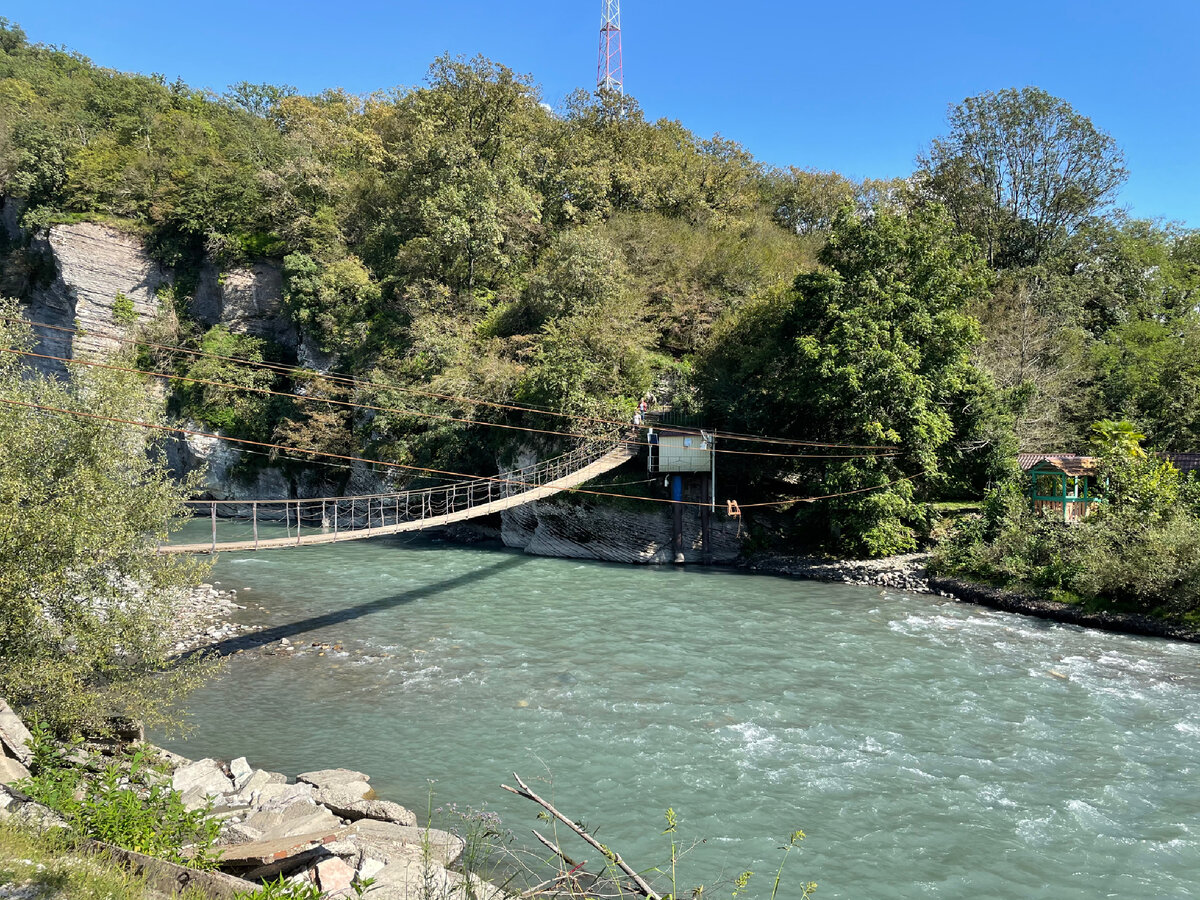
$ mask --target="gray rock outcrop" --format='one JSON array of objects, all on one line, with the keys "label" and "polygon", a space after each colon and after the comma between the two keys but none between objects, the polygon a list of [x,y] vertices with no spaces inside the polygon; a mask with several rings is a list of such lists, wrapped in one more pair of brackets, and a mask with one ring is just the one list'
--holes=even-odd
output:
[{"label": "gray rock outcrop", "polygon": [[[149,257],[143,241],[110,226],[92,223],[53,226],[47,235],[34,239],[36,248],[49,251],[54,261],[56,277],[48,287],[36,289],[29,299],[26,311],[31,320],[61,327],[79,329],[79,334],[38,329],[39,344],[35,352],[61,358],[102,357],[116,351],[135,325],[150,319],[158,312],[157,288],[171,282],[171,273]],[[31,359],[31,366],[47,374],[64,375],[67,368],[59,361]],[[117,296],[126,297],[128,304],[123,312]]]},{"label": "gray rock outcrop", "polygon": [[[664,505],[645,504],[646,509],[588,502],[580,503],[550,499],[503,511],[501,537],[506,546],[521,549],[532,555],[642,564],[673,563],[671,511]],[[740,529],[738,520],[727,519],[719,510],[712,518],[712,562],[719,564],[732,563],[740,554]],[[684,556],[687,563],[700,563],[704,560],[699,509],[688,506],[683,515]]]},{"label": "gray rock outcrop", "polygon": [[196,290],[191,301],[189,310],[194,318],[209,326],[224,325],[234,332],[265,338],[295,353],[300,343],[297,330],[288,317],[284,306],[282,275],[278,265],[264,260],[249,265],[222,272],[211,261],[202,268]]},{"label": "gray rock outcrop", "polygon": [[32,739],[31,733],[20,718],[4,699],[0,698],[0,756],[12,758],[27,766],[32,763],[32,752],[30,746]]}]

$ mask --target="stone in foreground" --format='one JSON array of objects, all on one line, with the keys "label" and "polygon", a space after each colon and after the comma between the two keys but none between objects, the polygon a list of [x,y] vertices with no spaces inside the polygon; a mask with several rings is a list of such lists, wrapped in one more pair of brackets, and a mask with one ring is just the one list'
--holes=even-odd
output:
[{"label": "stone in foreground", "polygon": [[297,777],[297,781],[309,784],[319,789],[329,788],[339,785],[370,781],[370,776],[360,772],[339,768],[300,773]]},{"label": "stone in foreground", "polygon": [[0,756],[7,755],[16,759],[26,766],[32,763],[32,753],[29,746],[32,736],[22,721],[4,699],[0,699]]}]

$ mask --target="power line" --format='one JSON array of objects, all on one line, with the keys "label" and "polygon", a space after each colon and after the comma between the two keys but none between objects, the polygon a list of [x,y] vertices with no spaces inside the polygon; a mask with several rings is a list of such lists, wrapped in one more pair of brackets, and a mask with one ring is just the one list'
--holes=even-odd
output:
[{"label": "power line", "polygon": [[[476,475],[384,461],[238,438],[232,438],[196,430],[120,418],[26,402],[0,397],[0,402],[10,406],[72,416],[97,421],[143,428],[156,431],[217,439],[239,444],[291,453],[320,456],[350,462],[355,462],[476,481],[484,481],[534,488],[544,485],[497,476]],[[928,474],[927,471],[895,479],[884,484],[855,490],[820,496],[796,498],[768,503],[749,504],[744,508],[790,505],[796,503],[830,499],[873,491]],[[712,501],[689,501],[631,495],[571,487],[562,490],[569,493],[637,500],[672,505],[709,507]],[[237,502],[245,503],[249,501],[198,501],[206,503]],[[327,499],[355,499],[349,497]],[[290,500],[273,502],[296,502]]]},{"label": "power line", "polygon": [[[321,403],[355,409],[395,413],[458,423],[562,437],[589,439],[595,436],[580,433],[564,432],[436,414],[394,407],[380,406],[244,385],[134,368],[84,359],[74,359],[9,348],[0,348],[0,352],[35,358],[104,369],[239,391],[249,391],[270,396],[290,398],[304,402]],[[710,448],[713,452],[740,455],[781,458],[812,459],[850,459],[893,458],[899,453],[869,454],[792,454]],[[627,443],[645,447],[651,446],[650,442],[627,440]]]},{"label": "power line", "polygon": [[[111,337],[118,343],[151,348],[275,371],[284,375],[317,378],[354,389],[370,387],[478,406],[484,406],[502,410],[565,418],[573,421],[620,427],[628,426],[627,422],[559,412],[527,405],[509,404],[423,390],[414,388],[316,372],[298,367],[228,356],[131,338]],[[808,441],[722,431],[722,439],[789,446],[895,451],[894,446]],[[82,333],[77,329],[31,321],[20,317],[0,316],[0,321],[15,323],[77,335]],[[699,435],[702,429],[672,425],[673,430]]]}]

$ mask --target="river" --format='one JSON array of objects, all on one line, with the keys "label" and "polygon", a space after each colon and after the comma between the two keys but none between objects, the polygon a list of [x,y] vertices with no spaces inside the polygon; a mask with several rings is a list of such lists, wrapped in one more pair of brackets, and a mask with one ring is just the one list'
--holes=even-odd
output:
[{"label": "river", "polygon": [[819,881],[818,898],[1172,898],[1200,896],[1200,646],[1102,633],[1005,614],[937,598],[713,569],[641,568],[531,557],[498,549],[454,546],[417,536],[221,557],[211,580],[238,590],[247,620],[267,624],[273,641],[341,643],[343,653],[239,657],[188,701],[193,731],[184,739],[157,739],[190,757],[247,755],[253,765],[292,773],[337,765],[368,771],[381,794],[423,812],[432,780],[433,805],[487,806],[525,843],[537,810],[498,788],[516,771],[641,868],[666,861],[665,809],[678,811],[680,838],[705,840],[683,860],[681,885],[755,871],[748,896],[768,897],[787,833],[802,828],[808,836],[788,860],[779,897],[796,897],[801,880]]}]

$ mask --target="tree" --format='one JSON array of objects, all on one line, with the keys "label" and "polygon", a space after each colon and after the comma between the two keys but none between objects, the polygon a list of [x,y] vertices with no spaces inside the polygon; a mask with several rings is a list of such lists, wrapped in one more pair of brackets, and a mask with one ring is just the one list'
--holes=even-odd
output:
[{"label": "tree", "polygon": [[791,167],[773,172],[768,176],[766,192],[775,220],[783,227],[800,234],[829,230],[838,212],[843,208],[854,205],[856,196],[854,184],[836,172],[823,172]]},{"label": "tree", "polygon": [[1109,203],[1126,179],[1123,156],[1113,139],[1065,102],[1036,87],[989,92],[967,99],[949,110],[950,133],[934,140],[927,156],[917,161],[928,193],[946,205],[960,227],[977,238],[990,265],[1002,267],[1040,263],[1057,242],[1069,235]]},{"label": "tree", "polygon": [[915,503],[915,476],[936,479],[956,435],[952,407],[979,388],[969,357],[979,328],[965,310],[987,285],[970,239],[956,236],[944,212],[933,206],[903,218],[881,210],[863,219],[844,211],[836,220],[820,259],[829,271],[798,276],[791,291],[758,301],[725,323],[698,363],[698,379],[713,403],[710,411],[719,430],[779,434],[800,439],[894,448],[897,456],[781,462],[775,470],[759,459],[750,478],[769,485],[772,479],[788,481],[792,493],[818,495],[863,491],[803,508],[802,523],[837,548],[872,556],[912,550],[923,510]]},{"label": "tree", "polygon": [[[120,714],[155,724],[170,720],[169,701],[198,674],[195,665],[174,667],[169,659],[176,608],[183,589],[197,583],[204,567],[187,557],[159,555],[155,546],[188,511],[182,503],[194,486],[171,479],[163,453],[164,438],[134,427],[2,403],[0,407],[0,695],[60,732],[103,731],[108,716]],[[119,419],[162,422],[162,412],[152,393],[136,377],[108,371],[76,372],[69,384],[24,372],[17,354],[0,355],[0,396],[13,401]],[[0,338],[7,347],[26,348],[32,343],[27,329],[0,323]],[[2,301],[2,316],[16,316],[16,303]]]}]

